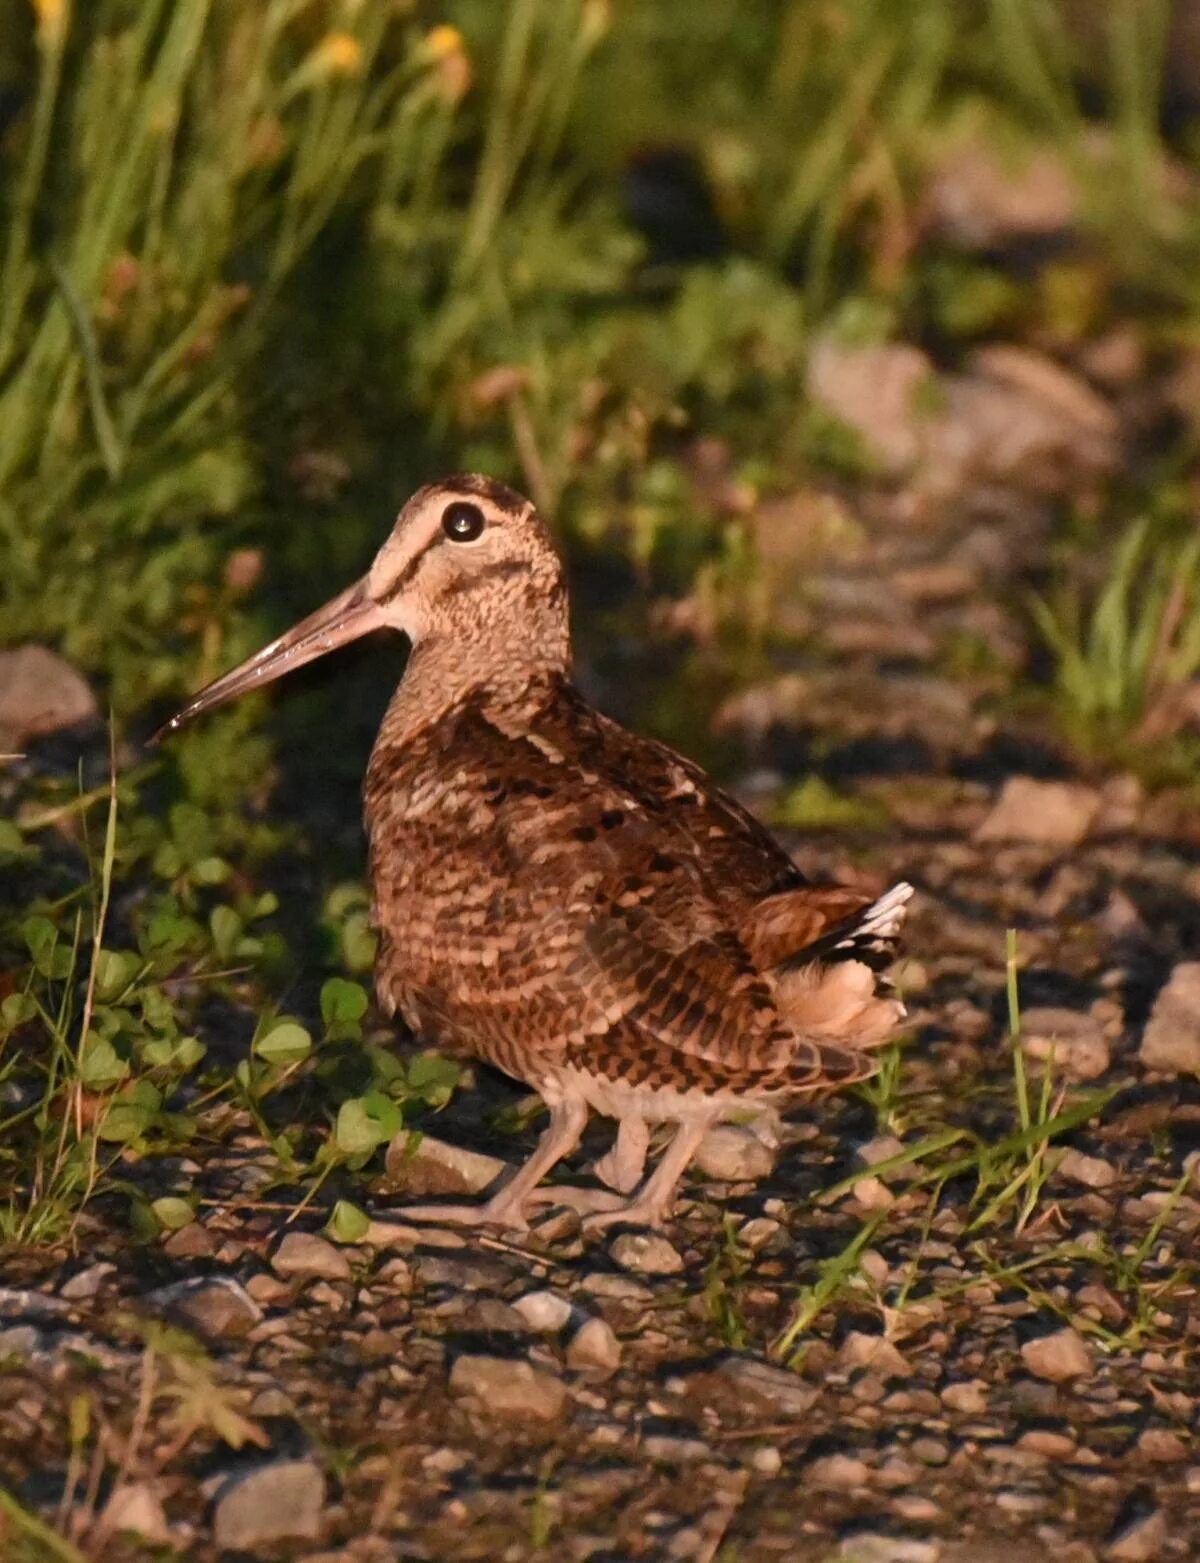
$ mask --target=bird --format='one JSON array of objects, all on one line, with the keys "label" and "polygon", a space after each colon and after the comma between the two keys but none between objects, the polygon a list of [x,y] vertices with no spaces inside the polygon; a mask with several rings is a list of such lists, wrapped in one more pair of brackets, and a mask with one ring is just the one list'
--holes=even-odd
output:
[{"label": "bird", "polygon": [[[810,883],[766,826],[687,757],[602,715],[574,683],[565,568],[545,522],[531,501],[489,476],[465,473],[425,485],[406,502],[364,577],[189,700],[160,736],[345,644],[380,629],[403,632],[412,649],[369,758],[363,793],[373,920],[377,930],[376,993],[382,1009],[443,1050],[487,1062],[535,1090],[548,1110],[548,1124],[527,1160],[485,1201],[405,1208],[410,1217],[526,1229],[543,1178],[578,1146],[592,1111],[616,1120],[614,1144],[593,1168],[604,1185],[583,1225],[661,1226],[673,1210],[678,1183],[708,1130],[721,1122],[775,1111],[871,1076],[875,1050],[894,1036],[905,1009],[882,975],[893,956],[913,887],[901,881],[876,899],[843,885]],[[645,1174],[652,1129],[664,1124],[672,1136],[652,1172]]]}]

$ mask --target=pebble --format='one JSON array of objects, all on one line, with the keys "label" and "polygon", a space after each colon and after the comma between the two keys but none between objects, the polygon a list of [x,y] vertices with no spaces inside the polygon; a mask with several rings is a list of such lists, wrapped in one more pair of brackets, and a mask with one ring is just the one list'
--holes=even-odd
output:
[{"label": "pebble", "polygon": [[611,1327],[602,1318],[589,1318],[575,1331],[567,1345],[565,1356],[568,1368],[609,1376],[619,1368],[621,1360],[621,1346]]},{"label": "pebble", "polygon": [[700,1440],[681,1436],[658,1434],[650,1434],[642,1438],[640,1449],[645,1458],[659,1463],[670,1464],[685,1464],[706,1458],[710,1453],[708,1446]]},{"label": "pebble", "polygon": [[125,1482],[116,1487],[102,1512],[100,1524],[103,1531],[113,1536],[130,1531],[153,1544],[168,1544],[171,1538],[163,1506],[153,1486],[148,1482]]},{"label": "pebble", "polygon": [[1014,1445],[1017,1450],[1034,1453],[1053,1460],[1065,1460],[1073,1457],[1077,1449],[1077,1442],[1072,1436],[1046,1429],[1032,1429],[1021,1436]]},{"label": "pebble", "polygon": [[478,1153],[424,1134],[418,1139],[405,1129],[390,1142],[385,1159],[386,1171],[390,1180],[411,1194],[424,1197],[461,1194],[474,1195],[481,1193],[510,1168],[508,1163],[495,1157]]},{"label": "pebble", "polygon": [[782,1468],[783,1461],[781,1453],[777,1446],[771,1445],[767,1445],[757,1448],[752,1454],[750,1463],[755,1471],[762,1475],[769,1476],[777,1475]]},{"label": "pebble", "polygon": [[325,1238],[313,1233],[292,1230],[284,1237],[271,1261],[272,1267],[280,1276],[316,1277],[331,1281],[348,1281],[351,1277],[351,1266],[347,1254]]},{"label": "pebble", "polygon": [[1060,1382],[1090,1375],[1093,1370],[1092,1354],[1084,1341],[1074,1329],[1066,1327],[1053,1333],[1027,1341],[1021,1346],[1021,1354],[1027,1368],[1038,1377],[1053,1382]]},{"label": "pebble", "polygon": [[463,1355],[454,1360],[449,1379],[450,1390],[455,1394],[472,1399],[482,1408],[493,1414],[532,1418],[545,1421],[556,1420],[563,1412],[567,1399],[567,1391],[562,1382],[550,1374],[534,1368],[525,1360],[476,1355]]},{"label": "pebble", "polygon": [[79,1301],[91,1299],[97,1294],[105,1278],[116,1271],[116,1266],[110,1262],[100,1261],[85,1268],[74,1275],[59,1288],[59,1297],[69,1301]]},{"label": "pebble", "polygon": [[1111,1062],[1111,1047],[1101,1023],[1091,1014],[1060,1007],[1032,1007],[1023,1012],[1021,1019],[1022,1039],[1026,1053],[1039,1061],[1052,1060],[1055,1071],[1070,1081],[1081,1082],[1097,1078],[1107,1072]]},{"label": "pebble", "polygon": [[941,1400],[948,1409],[964,1415],[985,1415],[988,1407],[987,1386],[980,1380],[972,1380],[947,1386],[941,1393]]},{"label": "pebble", "polygon": [[169,1234],[163,1242],[163,1251],[172,1259],[191,1259],[212,1257],[216,1252],[217,1244],[202,1222],[192,1221],[185,1226]]},{"label": "pebble", "polygon": [[1200,961],[1178,963],[1155,1000],[1144,1033],[1139,1052],[1140,1061],[1148,1068],[1173,1074],[1184,1073],[1200,1075]]},{"label": "pebble", "polygon": [[246,1283],[246,1291],[256,1303],[265,1306],[271,1306],[284,1303],[289,1300],[292,1294],[292,1287],[276,1276],[263,1271],[251,1276]]},{"label": "pebble", "polygon": [[684,1262],[681,1255],[665,1237],[655,1233],[622,1233],[613,1242],[610,1250],[613,1260],[625,1270],[656,1276],[676,1275],[684,1270]]},{"label": "pebble", "polygon": [[1062,1155],[1055,1169],[1058,1174],[1082,1185],[1096,1189],[1109,1187],[1116,1181],[1117,1173],[1112,1164],[1100,1158],[1086,1155],[1069,1147]]},{"label": "pebble", "polygon": [[774,1157],[770,1148],[747,1126],[734,1124],[721,1124],[708,1131],[701,1142],[694,1157],[694,1165],[707,1177],[718,1181],[733,1182],[756,1181],[770,1174],[774,1165]]},{"label": "pebble", "polygon": [[1185,1460],[1188,1454],[1188,1447],[1178,1435],[1167,1429],[1148,1428],[1143,1431],[1137,1441],[1137,1451],[1147,1459],[1159,1463],[1173,1463]]},{"label": "pebble", "polygon": [[1105,1555],[1113,1563],[1150,1563],[1160,1557],[1166,1538],[1166,1523],[1161,1510],[1155,1510],[1124,1525],[1109,1542]]},{"label": "pebble", "polygon": [[160,1288],[148,1294],[143,1301],[153,1310],[170,1314],[208,1340],[231,1340],[243,1338],[263,1319],[263,1311],[239,1282],[231,1277],[217,1276],[195,1280],[189,1279]]},{"label": "pebble", "polygon": [[540,1333],[553,1334],[564,1328],[571,1317],[571,1306],[566,1299],[549,1290],[538,1290],[525,1294],[514,1301],[512,1306],[530,1328]]},{"label": "pebble", "polygon": [[862,1532],[856,1535],[843,1538],[837,1555],[847,1563],[938,1563],[941,1556],[940,1542],[897,1537],[868,1532]]},{"label": "pebble", "polygon": [[860,1459],[841,1454],[832,1454],[814,1460],[805,1467],[803,1474],[806,1485],[846,1490],[865,1486],[870,1480],[870,1468]]},{"label": "pebble", "polygon": [[810,1410],[819,1393],[818,1389],[789,1372],[755,1358],[729,1355],[718,1364],[715,1371],[756,1409],[766,1410],[787,1417],[802,1417]]},{"label": "pebble", "polygon": [[909,1447],[909,1452],[915,1459],[928,1466],[940,1466],[946,1464],[950,1456],[950,1448],[943,1440],[931,1437],[917,1437]]},{"label": "pebble", "polygon": [[940,1519],[943,1509],[931,1499],[915,1494],[903,1494],[894,1499],[893,1508],[900,1517],[912,1523],[931,1522]]},{"label": "pebble", "polygon": [[649,1302],[653,1300],[653,1294],[650,1288],[628,1276],[615,1275],[604,1272],[592,1272],[582,1277],[579,1283],[579,1289],[592,1296],[615,1301],[638,1302]]},{"label": "pebble", "polygon": [[838,1366],[847,1369],[869,1367],[884,1377],[909,1377],[912,1373],[911,1366],[900,1351],[883,1336],[852,1331],[847,1336],[838,1355]]},{"label": "pebble", "polygon": [[1050,846],[1071,846],[1080,843],[1088,833],[1101,808],[1103,798],[1095,789],[1074,783],[1038,780],[1028,776],[1013,776],[1006,781],[994,806],[974,833],[979,841],[1014,840]]},{"label": "pebble", "polygon": [[313,1460],[301,1459],[265,1463],[230,1479],[221,1489],[214,1509],[214,1538],[217,1550],[251,1551],[284,1538],[315,1540],[318,1534],[326,1490],[324,1472]]},{"label": "pebble", "polygon": [[0,653],[0,749],[19,748],[30,739],[65,730],[98,719],[99,709],[94,695],[85,680],[70,664],[46,647],[35,644],[27,644]]}]

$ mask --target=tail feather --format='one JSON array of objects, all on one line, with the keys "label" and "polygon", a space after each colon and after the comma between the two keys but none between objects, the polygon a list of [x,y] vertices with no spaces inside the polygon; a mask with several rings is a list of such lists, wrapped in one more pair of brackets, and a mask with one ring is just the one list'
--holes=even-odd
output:
[{"label": "tail feather", "polygon": [[843,920],[814,941],[791,954],[772,969],[780,975],[798,971],[815,963],[858,961],[877,971],[891,960],[914,887],[906,882],[900,882],[864,909]]}]

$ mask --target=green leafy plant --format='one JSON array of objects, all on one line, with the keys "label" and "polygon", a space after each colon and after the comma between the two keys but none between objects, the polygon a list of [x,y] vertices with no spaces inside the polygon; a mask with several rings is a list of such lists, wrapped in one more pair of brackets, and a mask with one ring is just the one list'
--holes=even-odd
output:
[{"label": "green leafy plant", "polygon": [[1129,751],[1174,734],[1187,719],[1186,693],[1200,670],[1200,538],[1160,539],[1150,517],[1141,517],[1129,526],[1115,547],[1106,578],[1091,592],[1074,579],[1066,578],[1049,598],[1036,598],[1032,606],[1036,624],[1055,659],[1052,688],[1061,716],[1071,735],[1097,751],[1125,745]]}]

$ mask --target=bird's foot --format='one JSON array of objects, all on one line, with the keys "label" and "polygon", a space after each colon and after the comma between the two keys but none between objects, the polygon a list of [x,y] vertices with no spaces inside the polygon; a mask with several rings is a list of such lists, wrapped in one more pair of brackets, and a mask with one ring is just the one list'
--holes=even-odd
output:
[{"label": "bird's foot", "polygon": [[607,1189],[558,1185],[550,1185],[534,1190],[528,1199],[528,1203],[547,1207],[564,1206],[574,1210],[584,1217],[597,1212],[609,1212],[623,1207],[627,1202],[620,1194]]},{"label": "bird's foot", "polygon": [[584,1217],[581,1224],[584,1232],[593,1232],[617,1225],[624,1225],[658,1229],[664,1226],[670,1207],[670,1201],[665,1205],[660,1201],[639,1199],[624,1202],[615,1208],[607,1210],[599,1210]]}]

